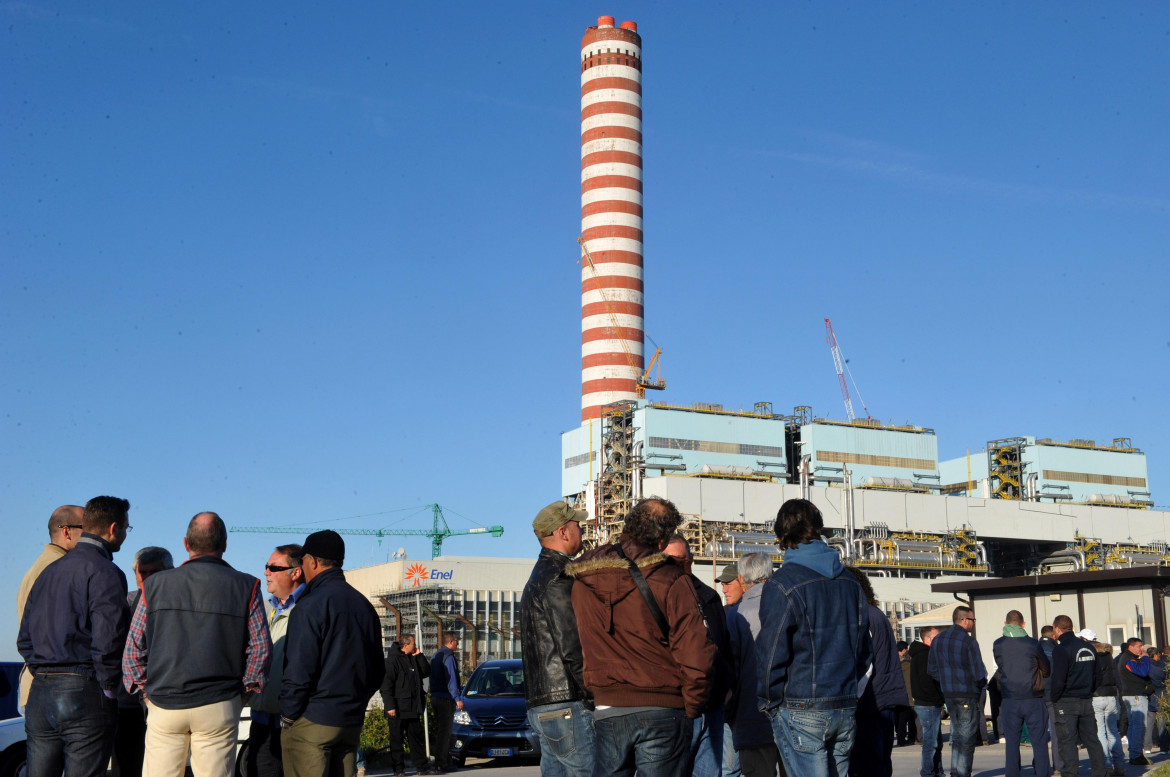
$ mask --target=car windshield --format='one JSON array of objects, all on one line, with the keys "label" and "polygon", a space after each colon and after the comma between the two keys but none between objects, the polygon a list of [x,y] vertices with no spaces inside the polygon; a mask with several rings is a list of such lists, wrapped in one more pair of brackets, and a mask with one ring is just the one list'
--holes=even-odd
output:
[{"label": "car windshield", "polygon": [[464,696],[524,696],[524,688],[523,671],[521,667],[511,668],[500,666],[485,666],[478,669],[471,677],[464,691]]}]

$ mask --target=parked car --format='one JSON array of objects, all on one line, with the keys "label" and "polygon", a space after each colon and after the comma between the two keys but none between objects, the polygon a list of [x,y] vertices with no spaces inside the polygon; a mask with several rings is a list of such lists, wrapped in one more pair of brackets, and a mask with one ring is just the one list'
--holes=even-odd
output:
[{"label": "parked car", "polygon": [[467,681],[462,693],[464,708],[456,712],[454,719],[451,756],[454,763],[462,766],[467,757],[520,757],[540,759],[540,741],[527,722],[522,661],[517,659],[488,661],[479,666]]},{"label": "parked car", "polygon": [[27,771],[27,765],[24,718],[20,716],[0,721],[0,777],[26,777]]}]

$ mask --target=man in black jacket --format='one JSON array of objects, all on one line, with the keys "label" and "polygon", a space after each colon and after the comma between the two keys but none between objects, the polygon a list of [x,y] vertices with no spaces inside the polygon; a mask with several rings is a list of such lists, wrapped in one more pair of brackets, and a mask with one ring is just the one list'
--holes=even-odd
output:
[{"label": "man in black jacket", "polygon": [[120,549],[128,530],[128,500],[105,496],[92,499],[86,504],[81,521],[83,533],[74,549],[47,566],[32,585],[20,623],[18,648],[33,677],[24,723],[27,739],[27,760],[29,777],[55,777],[64,771],[72,777],[99,777],[104,774],[113,744],[117,714],[116,692],[121,680],[121,659],[129,622],[126,578],[111,558]]},{"label": "man in black jacket", "polygon": [[930,646],[939,629],[935,626],[929,626],[921,630],[920,639],[909,646],[908,653],[910,657],[911,695],[914,701],[916,713],[922,726],[922,749],[920,775],[924,777],[943,777],[941,716],[945,700],[938,682],[926,671]]},{"label": "man in black jacket", "polygon": [[588,516],[585,511],[575,510],[563,502],[554,502],[541,510],[531,524],[542,548],[522,595],[521,628],[526,700],[530,724],[541,738],[541,774],[587,777],[593,772],[593,736],[592,699],[583,682],[583,659],[576,618],[571,601],[573,580],[564,574],[565,565],[580,551],[582,540],[580,522]]},{"label": "man in black jacket", "polygon": [[1048,724],[1043,688],[1035,689],[1034,679],[1036,670],[1046,677],[1050,672],[1050,666],[1038,642],[1027,634],[1022,613],[1017,610],[1007,612],[1003,633],[993,644],[993,656],[999,671],[999,683],[1003,699],[1001,709],[1001,726],[1005,739],[1005,777],[1020,777],[1020,734],[1026,722],[1033,751],[1035,774],[1047,775],[1049,771]]},{"label": "man in black jacket", "polygon": [[1096,631],[1086,628],[1081,631],[1079,636],[1091,644],[1096,653],[1095,674],[1095,687],[1092,700],[1097,726],[1098,734],[1107,764],[1112,760],[1113,767],[1110,773],[1113,777],[1125,777],[1125,758],[1119,730],[1119,690],[1111,645],[1098,642]]},{"label": "man in black jacket", "polygon": [[429,675],[429,663],[418,648],[414,635],[405,635],[401,643],[394,641],[388,651],[385,677],[381,690],[381,694],[389,728],[391,765],[397,777],[405,774],[403,735],[407,737],[412,760],[419,775],[430,774],[424,742],[423,728],[421,718],[426,708],[426,700],[422,680]]},{"label": "man in black jacket", "polygon": [[341,568],[345,551],[343,539],[334,531],[326,530],[310,534],[303,545],[302,568],[307,585],[289,619],[280,702],[283,729],[282,742],[286,777],[353,777],[356,773],[356,753],[368,701],[380,687],[385,674],[380,623],[376,612],[366,597],[347,583]]},{"label": "man in black jacket", "polygon": [[1078,737],[1086,749],[1090,758],[1092,777],[1103,777],[1106,773],[1103,750],[1099,739],[1091,700],[1096,681],[1096,655],[1093,647],[1074,633],[1071,618],[1061,614],[1052,622],[1057,645],[1053,653],[1051,690],[1064,777],[1073,777],[1077,774],[1079,765],[1077,746]]},{"label": "man in black jacket", "polygon": [[723,603],[718,593],[692,573],[693,556],[685,536],[675,533],[662,552],[682,566],[693,584],[707,628],[708,638],[718,651],[710,678],[711,686],[707,705],[702,716],[695,719],[691,743],[690,758],[691,772],[696,775],[719,775],[722,771],[725,744],[724,739],[725,706],[732,684],[732,655]]}]

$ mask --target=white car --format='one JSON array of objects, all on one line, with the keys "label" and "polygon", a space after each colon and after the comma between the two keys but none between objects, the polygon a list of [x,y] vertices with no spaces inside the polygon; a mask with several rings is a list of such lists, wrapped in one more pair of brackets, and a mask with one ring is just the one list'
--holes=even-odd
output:
[{"label": "white car", "polygon": [[17,717],[0,721],[0,777],[26,777],[27,771],[24,717]]}]

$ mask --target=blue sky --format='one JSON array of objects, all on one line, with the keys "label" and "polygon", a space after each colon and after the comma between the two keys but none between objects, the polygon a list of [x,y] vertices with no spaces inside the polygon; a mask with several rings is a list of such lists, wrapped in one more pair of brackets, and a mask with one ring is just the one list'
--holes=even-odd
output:
[{"label": "blue sky", "polygon": [[[0,355],[0,501],[8,598],[42,544],[52,508],[107,493],[131,499],[134,530],[119,563],[147,543],[179,550],[187,519],[200,509],[218,510],[230,525],[428,526],[428,513],[388,512],[436,501],[450,508],[453,528],[500,523],[505,537],[449,539],[449,554],[524,555],[535,550],[526,526],[539,508],[559,496],[559,434],[579,421],[579,38],[601,13],[637,21],[644,42],[646,332],[663,348],[664,399],[748,407],[759,400],[844,416],[821,321],[829,315],[872,415],[936,428],[944,459],[1014,434],[1100,440],[1126,435],[1147,452],[1155,501],[1170,505],[1168,251],[1170,244],[1170,6],[1156,3],[848,4],[809,3],[435,4],[363,3],[318,7],[209,4],[1,2]],[[379,561],[401,544],[414,560],[430,558],[426,539],[350,539],[349,567]],[[227,560],[257,574],[277,537],[231,534]],[[0,657],[12,657],[15,626],[2,619]]]}]

